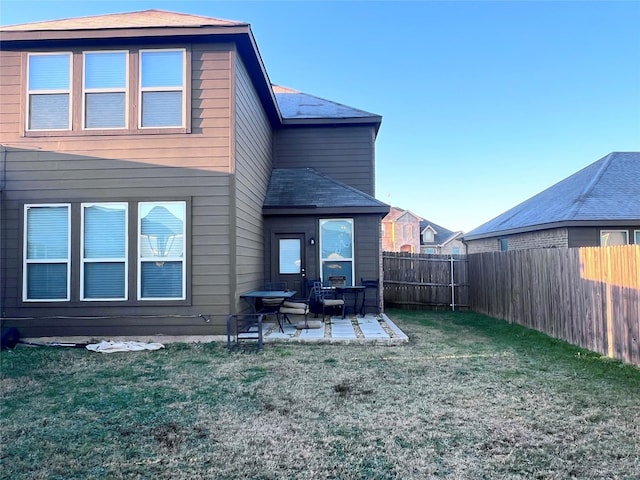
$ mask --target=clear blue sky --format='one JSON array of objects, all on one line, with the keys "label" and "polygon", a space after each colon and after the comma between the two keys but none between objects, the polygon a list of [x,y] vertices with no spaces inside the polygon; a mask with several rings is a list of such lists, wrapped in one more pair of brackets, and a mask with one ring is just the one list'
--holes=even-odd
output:
[{"label": "clear blue sky", "polygon": [[406,209],[451,230],[471,230],[611,152],[640,150],[640,1],[348,1],[240,1],[97,0],[67,1],[0,0],[0,24],[9,24],[155,8],[250,22],[271,82],[384,116],[377,142],[376,197],[389,204]]}]

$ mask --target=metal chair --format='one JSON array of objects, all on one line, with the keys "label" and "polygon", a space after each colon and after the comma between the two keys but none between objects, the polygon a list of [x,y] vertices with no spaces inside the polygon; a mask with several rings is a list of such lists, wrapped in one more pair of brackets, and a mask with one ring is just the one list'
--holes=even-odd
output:
[{"label": "metal chair", "polygon": [[343,294],[341,294],[335,289],[328,287],[323,287],[319,281],[314,283],[313,291],[317,301],[322,305],[322,318],[324,323],[327,310],[331,310],[340,309],[340,315],[344,317],[345,309],[345,299]]},{"label": "metal chair", "polygon": [[363,294],[362,304],[361,308],[361,312],[364,317],[367,307],[372,307],[375,311],[376,315],[379,315],[381,312],[380,306],[379,289],[379,280],[376,279],[372,280],[366,280],[361,277],[361,285],[365,287]]},{"label": "metal chair", "polygon": [[280,316],[290,324],[292,323],[288,315],[300,315],[304,316],[304,328],[309,328],[308,319],[308,315],[310,312],[310,306],[315,293],[312,288],[308,298],[302,298],[285,300],[279,310]]},{"label": "metal chair", "polygon": [[280,314],[280,308],[283,304],[286,298],[282,297],[262,297],[260,300],[261,306],[256,313],[264,315],[265,317],[270,315],[275,316],[277,322],[279,327],[280,331],[284,333],[282,318]]},{"label": "metal chair", "polygon": [[227,343],[227,347],[229,351],[250,347],[259,350],[263,348],[263,336],[262,327],[264,315],[260,314],[238,314],[236,315],[228,315],[226,321]]}]

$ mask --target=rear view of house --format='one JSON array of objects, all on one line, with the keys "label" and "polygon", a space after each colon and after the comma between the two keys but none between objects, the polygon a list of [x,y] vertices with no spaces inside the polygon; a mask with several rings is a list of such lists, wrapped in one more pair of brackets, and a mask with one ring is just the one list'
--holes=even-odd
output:
[{"label": "rear view of house", "polygon": [[16,326],[24,336],[68,335],[203,334],[222,333],[225,315],[246,309],[239,299],[241,292],[260,287],[267,280],[283,280],[302,295],[308,278],[324,278],[332,268],[339,268],[354,285],[361,278],[380,278],[380,220],[390,208],[375,198],[375,140],[382,117],[270,83],[249,24],[155,10],[1,27],[0,122],[1,250],[2,309],[3,325]]}]

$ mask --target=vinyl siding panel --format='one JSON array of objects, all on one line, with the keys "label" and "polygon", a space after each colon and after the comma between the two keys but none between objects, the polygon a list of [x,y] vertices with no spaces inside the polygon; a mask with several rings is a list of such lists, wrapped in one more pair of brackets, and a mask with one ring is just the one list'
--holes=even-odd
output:
[{"label": "vinyl siding panel", "polygon": [[282,129],[277,131],[274,138],[274,168],[295,168],[299,167],[312,168],[324,174],[373,196],[375,195],[374,160],[374,131],[372,127],[356,126],[336,126],[332,127],[315,127]]},{"label": "vinyl siding panel", "polygon": [[9,138],[17,138],[21,129],[21,120],[20,111],[22,100],[23,91],[21,87],[21,68],[22,57],[20,52],[15,52],[0,50],[0,143],[7,143]]},{"label": "vinyl siding panel", "polygon": [[271,172],[272,152],[272,131],[268,119],[244,65],[238,57],[236,61],[235,130],[235,220],[237,294],[261,286],[264,280],[263,259],[265,253],[263,229],[262,207]]}]

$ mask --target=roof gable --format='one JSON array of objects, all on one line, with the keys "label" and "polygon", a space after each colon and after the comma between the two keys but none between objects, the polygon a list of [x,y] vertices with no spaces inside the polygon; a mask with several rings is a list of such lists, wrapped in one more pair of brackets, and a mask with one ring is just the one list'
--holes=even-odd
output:
[{"label": "roof gable", "polygon": [[[441,245],[446,243],[451,240],[456,236],[460,235],[460,232],[454,232],[434,223],[427,220],[425,220],[420,223],[421,239],[421,244],[430,244]],[[424,232],[428,229],[434,232],[434,237],[432,242],[422,242]]]},{"label": "roof gable", "polygon": [[605,221],[617,220],[622,221],[640,221],[640,152],[615,152],[606,156],[509,210],[473,230],[465,235],[465,240],[480,238],[519,231],[535,230],[546,225],[578,224],[582,222]]}]

